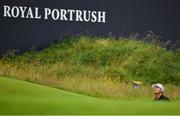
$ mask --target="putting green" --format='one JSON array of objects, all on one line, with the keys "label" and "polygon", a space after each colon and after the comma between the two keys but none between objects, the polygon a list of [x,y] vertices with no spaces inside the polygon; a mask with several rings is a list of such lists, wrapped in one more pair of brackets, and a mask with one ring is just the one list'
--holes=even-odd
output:
[{"label": "putting green", "polygon": [[139,98],[135,99],[128,100],[120,100],[104,99],[81,95],[57,89],[39,85],[27,82],[4,77],[0,77],[0,114],[167,114],[165,115],[172,114],[180,114],[180,101],[162,102],[153,102],[152,100],[148,99],[144,99],[140,100]]}]

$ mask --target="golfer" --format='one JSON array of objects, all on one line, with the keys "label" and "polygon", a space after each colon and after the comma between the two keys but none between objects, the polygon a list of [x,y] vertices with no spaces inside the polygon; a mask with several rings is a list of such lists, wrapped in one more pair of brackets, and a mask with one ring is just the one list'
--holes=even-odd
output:
[{"label": "golfer", "polygon": [[158,83],[157,84],[153,84],[152,86],[153,92],[155,96],[155,99],[153,100],[158,101],[169,101],[169,98],[164,95],[164,86],[162,84]]}]

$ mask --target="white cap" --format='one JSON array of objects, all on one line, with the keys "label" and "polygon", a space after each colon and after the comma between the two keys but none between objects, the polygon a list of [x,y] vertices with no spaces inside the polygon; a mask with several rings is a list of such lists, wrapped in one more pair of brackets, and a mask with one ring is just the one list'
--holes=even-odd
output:
[{"label": "white cap", "polygon": [[162,84],[158,83],[157,84],[153,84],[152,87],[152,88],[159,87],[162,91],[163,93],[164,91],[164,86]]}]

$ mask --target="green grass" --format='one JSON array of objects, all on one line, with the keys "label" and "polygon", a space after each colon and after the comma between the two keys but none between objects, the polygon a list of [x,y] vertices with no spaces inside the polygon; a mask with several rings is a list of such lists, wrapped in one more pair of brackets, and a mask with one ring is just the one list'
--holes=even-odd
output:
[{"label": "green grass", "polygon": [[160,102],[155,102],[150,99],[143,99],[139,98],[129,99],[104,99],[87,96],[82,95],[61,90],[44,86],[39,85],[23,81],[2,77],[0,77],[0,114],[56,114],[164,114],[168,115],[169,114],[180,114],[180,101]]},{"label": "green grass", "polygon": [[[58,42],[50,44],[49,46],[40,51],[34,49],[19,55],[17,55],[12,51],[7,52],[0,60],[0,75],[28,81],[75,92],[88,95],[102,97],[115,98],[138,97],[142,96],[144,97],[151,98],[152,97],[151,90],[151,83],[161,83],[165,85],[167,91],[166,92],[168,96],[174,99],[180,99],[180,51],[178,50],[171,51],[163,47],[152,38],[152,42],[142,41],[136,39],[126,38],[119,38],[118,40],[112,37],[106,38],[102,37],[95,37],[81,36],[79,37],[75,37],[67,38],[63,41]],[[132,89],[131,81],[141,81],[144,87],[136,92]]]}]

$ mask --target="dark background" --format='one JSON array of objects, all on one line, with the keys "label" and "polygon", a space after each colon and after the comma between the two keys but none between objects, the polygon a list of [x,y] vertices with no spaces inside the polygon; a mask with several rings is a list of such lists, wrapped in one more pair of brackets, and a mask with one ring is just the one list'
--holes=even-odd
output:
[{"label": "dark background", "polygon": [[[115,36],[129,36],[133,33],[138,32],[141,36],[145,35],[148,31],[152,31],[156,34],[162,36],[162,41],[170,40],[174,42],[180,39],[180,0],[1,0],[0,3],[0,53],[4,52],[8,49],[15,49],[28,50],[32,48],[32,46],[37,47],[42,47],[55,40],[59,39],[63,39],[64,36],[83,34],[87,34],[97,36],[107,36],[111,32]],[[67,9],[94,10],[107,11],[107,23],[96,23],[74,22],[59,21],[45,20],[41,20],[13,18],[2,18],[3,5],[17,6],[21,6],[38,7],[42,8],[46,7],[51,8],[56,8],[60,9],[63,8]]]}]

